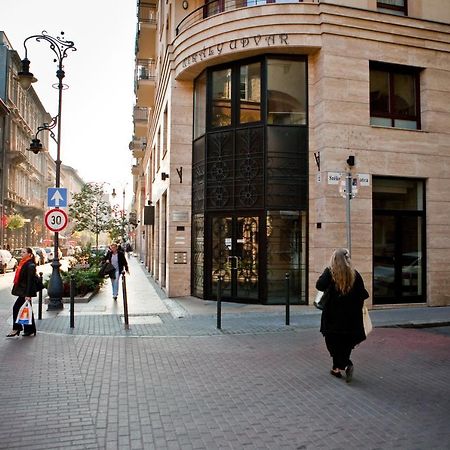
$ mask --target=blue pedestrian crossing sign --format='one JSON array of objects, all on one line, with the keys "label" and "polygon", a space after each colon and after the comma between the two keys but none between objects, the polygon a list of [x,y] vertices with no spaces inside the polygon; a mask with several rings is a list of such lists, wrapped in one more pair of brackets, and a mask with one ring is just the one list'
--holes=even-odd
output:
[{"label": "blue pedestrian crossing sign", "polygon": [[47,206],[50,207],[67,207],[67,188],[63,188],[61,187],[57,188],[50,187],[48,190]]}]

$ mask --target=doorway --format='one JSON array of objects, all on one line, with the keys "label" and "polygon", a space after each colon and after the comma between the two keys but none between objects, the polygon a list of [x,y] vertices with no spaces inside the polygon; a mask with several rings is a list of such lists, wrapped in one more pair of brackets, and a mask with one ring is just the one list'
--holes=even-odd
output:
[{"label": "doorway", "polygon": [[260,296],[260,260],[259,243],[261,219],[256,215],[238,215],[212,216],[210,224],[211,232],[211,294],[217,292],[218,275],[223,277],[221,288],[222,298],[232,301],[238,301],[257,302]]},{"label": "doorway", "polygon": [[391,179],[374,179],[373,253],[373,290],[374,304],[422,303],[426,301],[425,228],[425,218],[423,192],[423,182],[419,180]]}]

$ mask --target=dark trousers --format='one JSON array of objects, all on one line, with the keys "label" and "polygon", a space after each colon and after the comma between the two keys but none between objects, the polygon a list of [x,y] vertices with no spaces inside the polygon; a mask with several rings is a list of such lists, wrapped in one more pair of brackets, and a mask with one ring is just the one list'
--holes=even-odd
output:
[{"label": "dark trousers", "polygon": [[337,369],[344,370],[347,366],[352,365],[350,358],[351,352],[354,346],[354,338],[350,335],[344,334],[330,333],[325,334],[325,342],[330,355],[333,359],[333,369]]},{"label": "dark trousers", "polygon": [[32,324],[30,325],[26,325],[22,326],[21,324],[16,323],[16,321],[19,311],[21,307],[25,302],[25,297],[18,297],[13,307],[13,329],[16,330],[22,330],[22,328],[24,332],[30,333],[34,333],[36,330],[35,322],[34,318],[34,314],[32,314]]}]

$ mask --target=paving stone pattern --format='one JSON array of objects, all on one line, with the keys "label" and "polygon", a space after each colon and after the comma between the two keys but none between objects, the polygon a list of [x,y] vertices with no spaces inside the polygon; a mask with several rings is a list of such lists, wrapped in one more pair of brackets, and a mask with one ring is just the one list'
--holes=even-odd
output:
[{"label": "paving stone pattern", "polygon": [[330,360],[320,334],[312,329],[255,334],[230,334],[182,337],[75,336],[39,333],[37,338],[0,339],[1,371],[0,448],[63,449],[91,448],[106,449],[382,449],[448,449],[450,441],[449,415],[450,403],[448,376],[450,369],[450,337],[417,329],[379,329],[354,352],[355,374],[353,382],[348,384],[329,375]]}]

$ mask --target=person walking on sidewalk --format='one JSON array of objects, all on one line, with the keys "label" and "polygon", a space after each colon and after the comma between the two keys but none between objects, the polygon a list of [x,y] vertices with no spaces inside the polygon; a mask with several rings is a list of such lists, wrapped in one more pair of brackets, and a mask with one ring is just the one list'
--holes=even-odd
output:
[{"label": "person walking on sidewalk", "polygon": [[[27,299],[31,304],[31,298],[37,296],[36,271],[35,256],[31,248],[23,248],[21,252],[22,258],[16,270],[13,283],[12,294],[18,296],[18,297],[13,306],[13,330],[6,336],[9,337],[19,336],[22,329],[22,324],[15,323],[20,309]],[[23,325],[23,336],[27,336],[36,335],[36,329],[34,317],[32,313],[32,325]]]},{"label": "person walking on sidewalk", "polygon": [[127,274],[129,271],[128,264],[124,252],[118,249],[118,244],[112,243],[105,257],[105,261],[112,264],[114,266],[115,270],[110,277],[111,278],[113,299],[117,300],[118,295],[119,283],[120,276],[125,268]]},{"label": "person walking on sidewalk", "polygon": [[340,248],[333,252],[329,265],[324,271],[317,281],[316,287],[319,291],[323,291],[326,299],[322,313],[320,330],[324,337],[327,348],[333,360],[333,364],[330,374],[338,378],[342,378],[341,370],[345,370],[347,383],[352,380],[354,367],[350,357],[353,348],[366,338],[364,330],[362,310],[364,302],[369,296],[361,276],[353,267],[348,249]]}]

